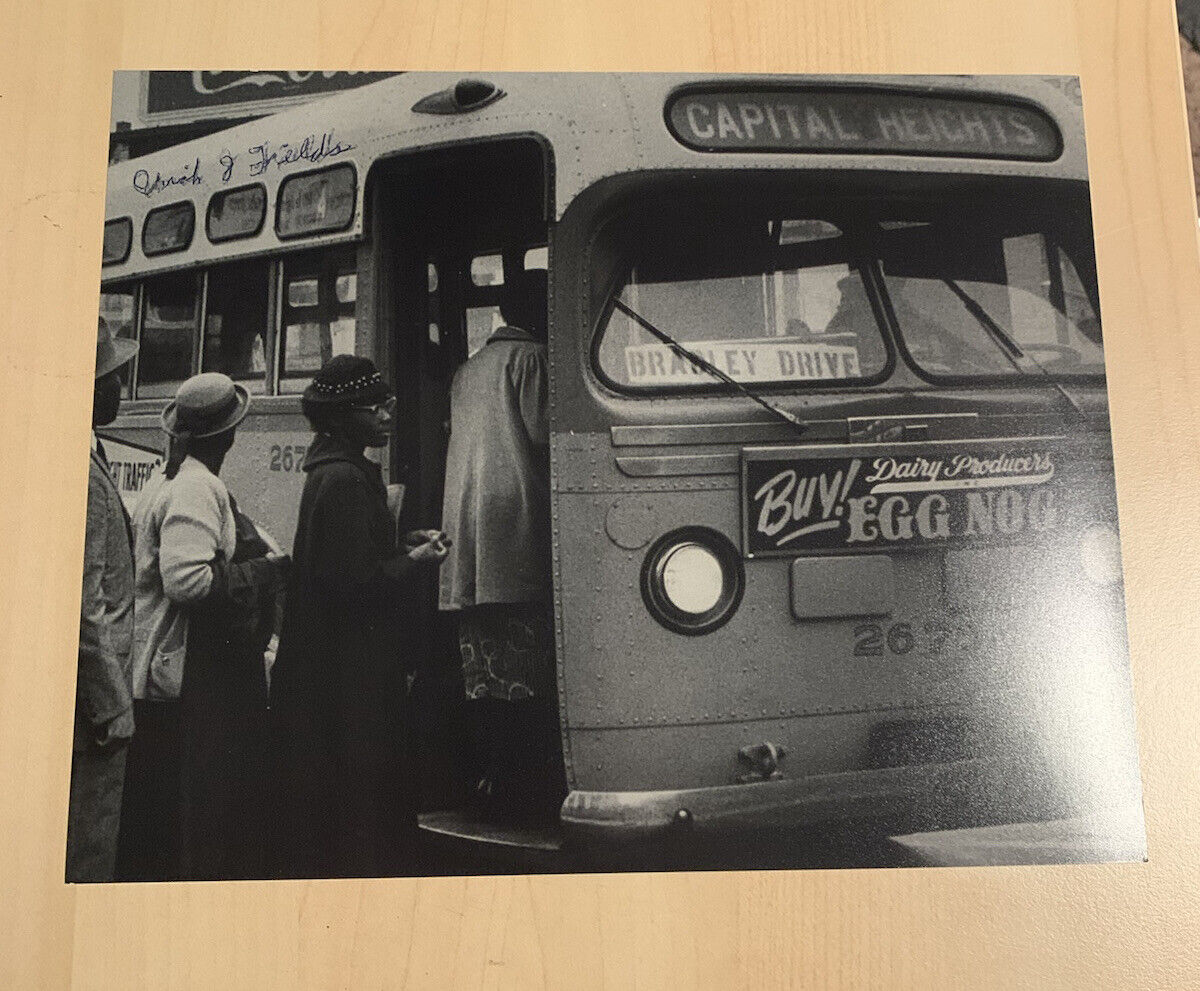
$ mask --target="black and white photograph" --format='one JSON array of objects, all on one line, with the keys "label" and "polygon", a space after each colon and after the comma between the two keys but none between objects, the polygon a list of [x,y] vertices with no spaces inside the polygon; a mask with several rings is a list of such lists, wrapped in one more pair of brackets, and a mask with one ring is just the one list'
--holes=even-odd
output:
[{"label": "black and white photograph", "polygon": [[1136,862],[1147,859],[1081,87],[1071,76],[861,76],[121,70],[113,82],[65,867],[68,883]]}]

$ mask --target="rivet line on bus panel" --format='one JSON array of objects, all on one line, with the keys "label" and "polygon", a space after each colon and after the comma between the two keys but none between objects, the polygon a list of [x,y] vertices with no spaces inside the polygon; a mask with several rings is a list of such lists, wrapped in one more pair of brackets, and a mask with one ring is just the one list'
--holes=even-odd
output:
[{"label": "rivet line on bus panel", "polygon": [[560,484],[556,490],[559,494],[580,494],[594,492],[601,492],[617,494],[628,493],[665,493],[685,491],[737,491],[737,483],[719,478],[666,482],[662,481],[634,482],[623,479],[611,482],[596,482],[580,485]]},{"label": "rivet line on bus panel", "polygon": [[[560,548],[558,533],[558,512],[557,503],[552,500],[551,516],[552,520],[552,566],[554,571],[556,587],[563,588]],[[575,766],[569,734],[560,729],[560,738],[562,743],[564,770],[569,781],[573,780],[575,775]],[[569,706],[565,701],[568,696],[565,676],[561,664],[556,663],[556,681],[560,703],[567,717],[564,721],[564,727],[571,723]],[[556,653],[557,658],[565,657],[566,650],[565,633],[560,608],[554,610],[554,622]],[[556,472],[553,462],[551,468],[552,487]]]},{"label": "rivet line on bus panel", "polygon": [[623,78],[618,78],[616,81],[627,112],[629,124],[629,132],[632,138],[638,167],[644,166],[643,151],[643,146],[638,119],[631,96],[627,89]]}]

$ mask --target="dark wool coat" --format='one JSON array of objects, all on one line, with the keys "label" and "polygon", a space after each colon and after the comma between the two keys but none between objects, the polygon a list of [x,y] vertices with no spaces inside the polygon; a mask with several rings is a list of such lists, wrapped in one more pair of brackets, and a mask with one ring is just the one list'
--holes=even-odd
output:
[{"label": "dark wool coat", "polygon": [[245,879],[265,876],[267,697],[264,652],[273,631],[282,572],[264,557],[270,551],[250,519],[239,512],[230,496],[237,532],[237,547],[231,560],[214,562],[214,582],[208,596],[190,610],[187,651],[180,700],[181,757],[180,784],[181,877],[187,879]]},{"label": "dark wool coat", "polygon": [[279,567],[264,558],[269,548],[229,496],[237,539],[228,562],[220,550],[209,564],[212,574],[206,595],[186,605],[187,637],[179,699],[136,700],[137,731],[132,745],[123,804],[118,867],[118,880],[240,879],[266,877],[266,813],[267,695],[263,652],[272,633],[282,579]]},{"label": "dark wool coat", "polygon": [[396,545],[395,529],[379,467],[331,437],[318,433],[309,451],[278,654],[272,673],[271,696],[277,808],[271,839],[277,877],[382,876],[409,872],[416,827],[415,786],[407,773],[405,757],[405,676],[399,616],[400,595],[414,564]]}]

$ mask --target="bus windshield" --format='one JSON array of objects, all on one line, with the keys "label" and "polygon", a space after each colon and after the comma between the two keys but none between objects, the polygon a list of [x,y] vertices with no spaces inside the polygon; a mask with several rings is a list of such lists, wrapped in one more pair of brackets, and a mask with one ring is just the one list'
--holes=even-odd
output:
[{"label": "bus windshield", "polygon": [[1099,318],[1071,259],[1044,224],[980,230],[967,223],[882,222],[875,245],[889,303],[909,355],[919,370],[932,377],[968,377],[1001,378],[1023,375],[1071,376],[1104,374]]},{"label": "bus windshield", "polygon": [[[737,383],[804,389],[881,379],[889,368],[891,340],[896,337],[905,360],[926,379],[1006,380],[1011,378],[1096,376],[1104,374],[1099,318],[1076,268],[1046,219],[1023,224],[961,214],[942,219],[866,218],[785,218],[704,225],[660,223],[616,244],[618,275],[597,340],[597,370],[617,389],[636,392],[723,388],[712,373],[686,357],[690,351]],[[646,331],[646,323],[670,336],[685,352]],[[874,303],[867,289],[867,271],[875,275]]]}]

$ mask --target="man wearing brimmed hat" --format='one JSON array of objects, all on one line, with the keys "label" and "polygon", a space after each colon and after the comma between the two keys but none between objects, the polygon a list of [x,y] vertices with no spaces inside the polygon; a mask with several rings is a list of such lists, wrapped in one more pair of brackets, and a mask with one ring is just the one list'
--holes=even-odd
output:
[{"label": "man wearing brimmed hat", "polygon": [[66,874],[67,882],[113,880],[121,802],[128,744],[133,732],[131,665],[134,595],[134,567],[129,520],[94,428],[112,422],[119,411],[123,368],[137,352],[136,342],[113,338],[105,321],[100,318],[97,339],[85,541],[75,722],[70,787]]},{"label": "man wearing brimmed hat", "polygon": [[[246,416],[251,402],[247,390],[222,373],[197,374],[183,383],[161,417],[168,440],[168,460],[151,474],[141,494],[133,521],[136,573],[136,619],[133,662],[133,684],[139,733],[131,754],[121,848],[121,877],[131,879],[166,879],[187,874],[185,818],[188,806],[189,740],[182,722],[181,693],[186,694],[185,668],[204,660],[210,668],[222,658],[195,657],[192,628],[201,610],[214,610],[230,596],[238,534],[234,503],[219,474],[224,458],[233,445],[236,427]],[[236,566],[237,580],[269,592],[280,586],[286,555],[270,554]],[[212,760],[224,760],[224,751],[213,751]],[[203,637],[206,644],[221,640],[219,635]]]}]

